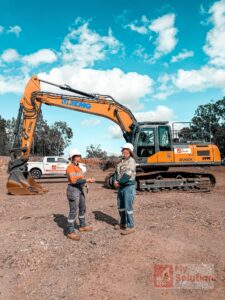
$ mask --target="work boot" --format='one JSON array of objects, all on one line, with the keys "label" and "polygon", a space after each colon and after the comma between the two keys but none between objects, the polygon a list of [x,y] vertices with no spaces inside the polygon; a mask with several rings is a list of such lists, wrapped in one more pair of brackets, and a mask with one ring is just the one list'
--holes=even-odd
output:
[{"label": "work boot", "polygon": [[135,232],[135,228],[134,227],[132,228],[127,228],[121,232],[121,235],[127,235]]},{"label": "work boot", "polygon": [[80,236],[74,232],[69,233],[67,234],[67,238],[77,241],[81,240],[80,239]]},{"label": "work boot", "polygon": [[126,229],[126,225],[122,224],[116,224],[114,227],[115,230],[121,230],[119,229],[125,230]]},{"label": "work boot", "polygon": [[79,231],[82,232],[94,231],[92,230],[94,229],[90,226],[81,226],[83,227],[79,227]]}]

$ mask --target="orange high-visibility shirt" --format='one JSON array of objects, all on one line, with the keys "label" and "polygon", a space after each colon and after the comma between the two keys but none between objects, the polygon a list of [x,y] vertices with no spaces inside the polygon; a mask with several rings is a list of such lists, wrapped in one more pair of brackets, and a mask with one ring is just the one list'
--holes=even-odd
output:
[{"label": "orange high-visibility shirt", "polygon": [[86,180],[85,179],[84,175],[80,167],[78,166],[80,165],[76,165],[72,163],[70,163],[67,168],[66,171],[66,172],[68,179],[69,183],[77,184],[75,183],[80,179]]}]

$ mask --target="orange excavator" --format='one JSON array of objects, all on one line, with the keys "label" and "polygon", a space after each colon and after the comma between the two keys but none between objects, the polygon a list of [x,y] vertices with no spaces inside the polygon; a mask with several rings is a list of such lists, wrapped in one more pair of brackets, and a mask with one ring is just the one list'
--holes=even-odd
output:
[{"label": "orange excavator", "polygon": [[[8,170],[9,176],[7,184],[8,193],[15,195],[23,195],[40,194],[47,191],[31,177],[27,170],[27,163],[30,154],[33,138],[38,117],[41,111],[41,105],[44,104],[96,115],[107,118],[119,125],[126,141],[134,144],[134,151],[137,157],[137,188],[141,190],[153,191],[177,189],[199,191],[209,191],[215,184],[215,179],[213,174],[185,172],[168,172],[169,167],[184,167],[213,166],[221,164],[220,152],[216,145],[208,143],[178,143],[174,144],[170,125],[166,122],[138,122],[130,110],[115,100],[111,96],[95,94],[91,94],[74,89],[67,85],[59,85],[40,79],[34,75],[29,81],[21,98],[15,131],[15,136],[13,148],[11,150],[11,159],[8,165]],[[45,91],[41,91],[40,82],[51,85],[56,86],[60,89],[71,92],[68,94],[61,94]],[[110,174],[106,179],[106,184],[109,188],[113,186],[112,177]],[[22,122],[22,140],[18,141],[18,137],[19,127]]]}]

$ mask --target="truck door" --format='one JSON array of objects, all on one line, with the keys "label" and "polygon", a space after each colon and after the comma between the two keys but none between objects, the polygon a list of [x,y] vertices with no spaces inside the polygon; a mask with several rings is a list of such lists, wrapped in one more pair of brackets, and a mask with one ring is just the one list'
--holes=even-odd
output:
[{"label": "truck door", "polygon": [[45,161],[44,166],[46,174],[51,174],[56,173],[56,164],[55,157],[47,157],[46,159],[46,163]]},{"label": "truck door", "polygon": [[62,157],[58,157],[57,160],[57,174],[66,174],[66,169],[68,164],[67,160]]}]

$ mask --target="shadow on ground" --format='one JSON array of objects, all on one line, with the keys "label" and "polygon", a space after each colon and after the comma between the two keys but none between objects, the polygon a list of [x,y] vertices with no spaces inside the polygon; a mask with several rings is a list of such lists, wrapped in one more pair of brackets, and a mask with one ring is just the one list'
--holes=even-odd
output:
[{"label": "shadow on ground", "polygon": [[[53,217],[54,217],[54,221],[57,225],[59,227],[62,229],[63,229],[64,236],[65,234],[66,236],[68,232],[67,231],[67,217],[63,216],[65,215],[59,214],[54,214]],[[75,221],[74,226],[77,230],[79,227]]]},{"label": "shadow on ground", "polygon": [[106,222],[106,223],[111,225],[113,226],[119,223],[118,222],[115,218],[114,218],[109,215],[106,214],[100,211],[93,211],[94,216],[95,214],[95,219],[99,221]]},{"label": "shadow on ground", "polygon": [[54,221],[58,226],[59,227],[63,229],[64,236],[65,234],[66,236],[66,231],[67,219],[64,215],[60,214],[54,214],[53,217],[54,217]]}]

